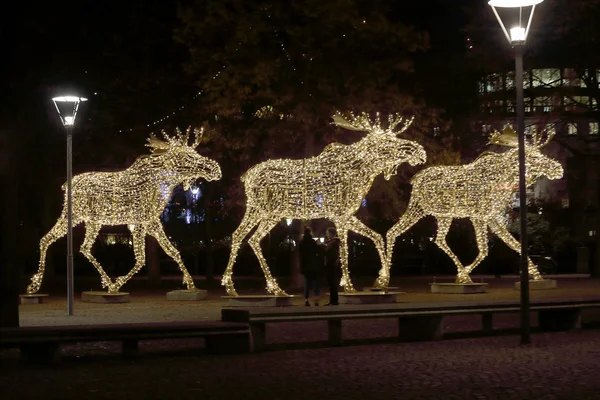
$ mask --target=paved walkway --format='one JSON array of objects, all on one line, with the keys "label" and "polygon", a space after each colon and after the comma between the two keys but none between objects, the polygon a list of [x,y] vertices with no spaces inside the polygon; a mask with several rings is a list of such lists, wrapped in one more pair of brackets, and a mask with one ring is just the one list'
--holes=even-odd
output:
[{"label": "paved walkway", "polygon": [[[220,308],[229,303],[220,297],[226,293],[221,289],[211,290],[209,300],[194,302],[166,301],[165,291],[131,291],[131,303],[117,304],[102,304],[84,303],[79,300],[80,296],[78,292],[74,306],[75,315],[68,317],[66,298],[62,296],[49,297],[44,304],[35,305],[31,304],[20,306],[20,321],[22,326],[49,325],[90,324],[138,322],[208,320],[220,320]],[[391,286],[397,286],[399,291],[406,292],[398,297],[398,301],[409,302],[432,302],[488,300],[519,300],[519,292],[513,288],[514,279],[484,279],[490,284],[488,293],[464,295],[448,294],[434,294],[428,292],[428,284],[432,278],[406,278],[393,281]],[[531,291],[531,298],[569,297],[600,294],[600,279],[590,279],[564,278],[558,280],[560,288],[546,291]],[[304,304],[300,292],[291,293],[300,296],[293,300],[296,305]],[[246,289],[239,294],[251,293],[256,294],[265,292],[257,289]],[[326,302],[326,296],[322,299]]]},{"label": "paved walkway", "polygon": [[112,358],[104,361],[67,361],[55,367],[13,367],[0,369],[0,391],[5,399],[93,400],[98,399],[124,400],[135,399],[259,399],[263,400],[350,399],[412,399],[449,400],[472,399],[583,400],[600,399],[600,331],[584,331],[564,334],[533,335],[534,344],[526,347],[519,346],[517,337],[502,337],[407,344],[402,343],[304,350],[293,350],[229,356],[190,355],[186,356],[148,357],[132,362]]}]

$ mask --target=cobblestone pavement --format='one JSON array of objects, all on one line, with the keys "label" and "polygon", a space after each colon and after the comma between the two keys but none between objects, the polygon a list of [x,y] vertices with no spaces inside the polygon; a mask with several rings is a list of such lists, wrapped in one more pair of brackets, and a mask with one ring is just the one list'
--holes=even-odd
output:
[{"label": "cobblestone pavement", "polygon": [[67,360],[55,367],[30,367],[5,365],[0,370],[0,391],[3,399],[109,399],[113,400],[130,399],[290,399],[430,399],[434,400],[485,399],[588,400],[600,398],[598,372],[600,368],[600,331],[581,331],[561,334],[541,334],[533,336],[534,345],[520,346],[516,336],[417,343],[400,343],[317,349],[291,350],[229,356],[189,355],[154,357],[144,357],[135,361],[124,361],[117,358],[98,360]]}]

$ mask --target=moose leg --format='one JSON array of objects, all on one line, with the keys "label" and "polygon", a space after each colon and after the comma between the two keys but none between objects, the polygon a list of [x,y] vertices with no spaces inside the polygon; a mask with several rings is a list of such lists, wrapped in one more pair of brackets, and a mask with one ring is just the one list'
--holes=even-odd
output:
[{"label": "moose leg", "polygon": [[484,258],[488,256],[488,247],[487,226],[487,222],[480,220],[472,220],[474,228],[479,253],[471,264],[465,267],[464,271],[467,275],[471,273],[477,265],[479,265]]},{"label": "moose leg", "polygon": [[[143,225],[130,225],[129,228],[132,234],[132,241],[135,258],[135,266],[126,274],[128,275],[118,277],[115,282],[109,285],[109,293],[118,293],[120,288],[145,265],[145,240],[146,230]],[[160,239],[156,239],[160,242]]]},{"label": "moose leg", "polygon": [[456,283],[473,283],[468,274],[465,274],[463,265],[457,257],[452,251],[449,247],[446,241],[446,237],[452,222],[452,218],[438,218],[438,230],[434,242],[437,246],[441,249],[452,259],[455,264],[457,268],[457,276]]},{"label": "moose leg", "polygon": [[267,284],[267,291],[272,294],[279,296],[287,296],[287,293],[280,288],[276,281],[272,276],[270,272],[269,267],[262,253],[262,250],[260,246],[260,242],[278,222],[277,220],[267,220],[260,223],[257,229],[249,239],[248,242],[251,247],[254,251],[259,261],[261,268],[263,271]]},{"label": "moose leg", "polygon": [[91,250],[101,228],[101,225],[96,223],[86,223],[85,228],[85,238],[80,250],[83,255],[88,259],[97,270],[101,277],[102,287],[109,287],[112,283],[110,278],[95,257],[92,255]]},{"label": "moose leg", "polygon": [[228,264],[222,278],[221,285],[226,287],[228,295],[233,296],[237,296],[232,279],[233,266],[235,263],[239,249],[243,240],[248,234],[260,221],[260,217],[255,213],[250,210],[247,210],[239,226],[232,235],[231,251]]},{"label": "moose leg", "polygon": [[409,204],[409,205],[406,211],[399,221],[386,233],[386,242],[387,244],[385,269],[383,268],[379,271],[379,276],[376,281],[374,286],[378,288],[387,288],[389,284],[391,264],[392,262],[393,251],[397,237],[401,235],[419,221],[424,215],[420,207]]},{"label": "moose leg", "polygon": [[[512,249],[521,255],[520,243],[512,235],[505,226],[503,222],[497,218],[490,222],[490,229],[502,240]],[[528,256],[528,269],[530,278],[534,280],[541,280],[543,279],[537,268]]]},{"label": "moose leg", "polygon": [[31,281],[27,288],[27,293],[30,294],[36,293],[40,289],[42,282],[45,269],[46,257],[47,251],[51,244],[67,234],[67,222],[64,213],[51,229],[40,241],[40,258],[38,271],[32,276]]},{"label": "moose leg", "polygon": [[[183,283],[186,284],[188,290],[192,290],[195,289],[194,281],[186,268],[179,252],[176,248],[170,241],[164,232],[162,225],[159,220],[151,224],[147,233],[156,238],[161,247],[169,257],[171,257],[178,265],[183,275]],[[144,250],[144,242],[142,241],[141,245]]]},{"label": "moose leg", "polygon": [[341,263],[342,277],[340,282],[340,286],[344,287],[344,292],[351,293],[356,291],[352,284],[349,274],[348,257],[348,232],[350,225],[349,220],[337,220],[333,222],[336,226],[338,231],[338,235],[340,239],[340,259]]},{"label": "moose leg", "polygon": [[381,268],[375,284],[377,288],[386,289],[389,283],[389,274],[386,267],[387,265],[385,249],[385,243],[382,236],[364,224],[353,215],[349,220],[350,230],[360,234],[371,240],[375,245],[379,255],[381,263]]}]

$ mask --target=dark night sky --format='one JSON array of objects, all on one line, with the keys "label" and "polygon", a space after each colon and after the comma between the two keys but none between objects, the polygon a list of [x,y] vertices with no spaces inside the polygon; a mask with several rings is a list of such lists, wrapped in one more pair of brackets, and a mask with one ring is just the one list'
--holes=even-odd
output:
[{"label": "dark night sky", "polygon": [[[16,5],[12,13],[3,13],[1,41],[4,50],[3,81],[0,97],[3,113],[21,111],[25,108],[38,110],[34,118],[43,118],[48,112],[49,98],[57,88],[80,87],[87,96],[92,97],[94,92],[99,92],[95,106],[99,103],[112,101],[119,94],[105,84],[111,79],[126,79],[126,73],[135,70],[136,56],[129,57],[129,65],[120,65],[119,54],[136,54],[137,49],[136,36],[150,32],[155,35],[156,44],[152,50],[154,67],[169,63],[169,75],[178,75],[179,82],[166,81],[157,83],[154,88],[140,90],[140,101],[155,104],[152,108],[159,117],[173,109],[172,101],[165,97],[166,92],[178,99],[190,98],[195,89],[186,79],[181,66],[186,51],[174,45],[170,36],[176,22],[176,1],[141,0],[129,1],[105,0],[101,2],[92,0],[64,0],[60,2],[43,2],[33,6],[26,1]],[[411,2],[403,0],[393,4],[397,18],[411,23],[430,32],[432,44],[431,52],[461,51],[464,47],[464,33],[460,31],[466,22],[462,8],[486,5],[486,0],[464,0],[460,1],[432,0],[425,2]],[[156,29],[142,25],[149,18],[161,26]],[[106,49],[114,50],[114,43],[119,43],[117,55],[104,55]],[[140,120],[135,122],[138,126],[146,123]],[[177,52],[177,56],[172,55],[173,50]]]}]

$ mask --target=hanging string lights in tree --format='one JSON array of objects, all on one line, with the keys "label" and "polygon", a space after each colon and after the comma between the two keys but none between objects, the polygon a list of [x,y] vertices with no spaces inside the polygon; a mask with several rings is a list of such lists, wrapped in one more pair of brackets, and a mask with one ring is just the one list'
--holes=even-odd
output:
[{"label": "hanging string lights in tree", "polygon": [[[508,231],[502,213],[509,204],[519,178],[518,171],[518,146],[517,135],[509,126],[501,132],[492,132],[489,143],[512,148],[504,153],[486,151],[473,162],[462,166],[433,166],[420,171],[411,180],[413,187],[410,201],[407,210],[399,221],[387,232],[387,268],[390,268],[396,238],[407,230],[422,218],[428,215],[434,216],[439,224],[434,243],[450,256],[457,268],[456,283],[473,283],[469,275],[474,269],[488,254],[488,228],[515,251],[520,252],[520,244]],[[526,182],[529,187],[540,177],[545,176],[550,180],[559,179],[563,176],[563,169],[560,163],[542,154],[539,150],[550,142],[553,134],[549,132],[543,142],[542,135],[533,134],[531,143],[526,145]],[[464,267],[445,241],[453,218],[468,218],[473,223],[479,253],[470,265]],[[541,280],[542,278],[536,266],[528,258],[528,271],[533,280]],[[379,286],[387,287],[388,282],[380,281]]]},{"label": "hanging string lights in tree", "polygon": [[[412,119],[406,120],[398,115],[389,115],[387,128],[383,128],[378,113],[374,122],[367,113],[342,115],[339,111],[333,116],[334,124],[347,129],[368,132],[365,137],[351,145],[336,143],[329,144],[318,156],[298,160],[286,159],[268,160],[249,169],[241,178],[244,184],[247,198],[245,215],[232,237],[232,246],[229,261],[221,282],[231,296],[237,296],[232,278],[233,268],[241,243],[252,230],[257,228],[248,241],[256,255],[266,279],[266,290],[273,295],[287,295],[279,286],[271,274],[260,247],[260,242],[282,218],[310,220],[320,218],[327,218],[336,225],[341,241],[340,253],[342,269],[341,285],[347,293],[355,291],[350,279],[348,268],[348,231],[354,231],[371,239],[377,248],[382,264],[382,271],[385,270],[385,248],[383,238],[356,218],[355,213],[359,209],[375,178],[383,173],[388,180],[401,164],[407,162],[412,166],[426,162],[426,154],[422,146],[412,141],[400,139],[396,136],[404,131],[412,124]],[[398,132],[393,131],[398,124],[403,124]]]},{"label": "hanging string lights in tree", "polygon": [[[211,181],[221,179],[221,168],[216,162],[197,153],[195,149],[200,143],[203,129],[194,129],[195,141],[189,146],[190,127],[184,135],[178,128],[176,136],[170,137],[162,130],[164,141],[151,135],[147,145],[151,150],[151,154],[141,156],[128,169],[117,172],[91,172],[79,174],[73,178],[72,194],[73,198],[73,226],[84,223],[86,229],[84,241],[80,250],[94,266],[100,274],[103,287],[108,288],[108,293],[118,293],[120,288],[145,265],[145,234],[153,236],[168,255],[176,261],[183,274],[183,282],[190,290],[195,288],[192,278],[185,267],[178,251],[168,239],[160,221],[160,217],[170,198],[175,187],[182,184],[187,191],[191,184],[201,178]],[[135,258],[135,266],[125,275],[119,277],[113,282],[92,254],[91,250],[102,226],[114,226],[127,225],[132,235],[132,241]],[[55,226],[41,239],[39,268],[27,289],[28,295],[37,292],[40,288],[44,273],[47,251],[50,245],[67,233],[66,209],[66,205]]]}]

